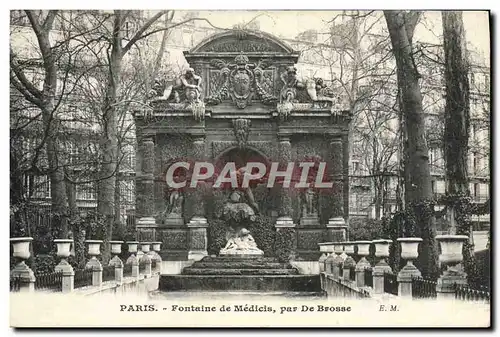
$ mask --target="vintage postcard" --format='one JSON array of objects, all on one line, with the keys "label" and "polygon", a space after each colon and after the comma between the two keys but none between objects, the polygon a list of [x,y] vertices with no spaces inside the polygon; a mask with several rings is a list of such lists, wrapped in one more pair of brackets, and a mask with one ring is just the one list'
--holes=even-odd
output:
[{"label": "vintage postcard", "polygon": [[10,10],[10,326],[17,327],[462,327],[488,328],[491,324],[490,153],[490,15],[489,11],[331,10],[52,10]]}]

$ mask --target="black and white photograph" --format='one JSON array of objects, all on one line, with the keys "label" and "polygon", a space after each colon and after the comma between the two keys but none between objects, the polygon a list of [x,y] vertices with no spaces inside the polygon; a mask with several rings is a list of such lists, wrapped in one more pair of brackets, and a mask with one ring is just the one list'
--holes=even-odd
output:
[{"label": "black and white photograph", "polygon": [[490,328],[492,296],[491,177],[491,13],[486,10],[312,10],[10,9],[9,41],[10,177],[10,264],[9,323],[12,328],[89,327],[167,328],[240,327],[305,327],[339,328],[444,327]]}]

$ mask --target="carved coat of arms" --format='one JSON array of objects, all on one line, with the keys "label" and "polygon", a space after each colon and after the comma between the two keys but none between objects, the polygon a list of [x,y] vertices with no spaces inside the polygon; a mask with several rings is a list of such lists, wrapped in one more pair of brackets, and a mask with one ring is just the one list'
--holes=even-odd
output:
[{"label": "carved coat of arms", "polygon": [[250,63],[249,58],[245,55],[241,54],[235,57],[234,63],[228,64],[221,60],[213,60],[212,65],[220,69],[220,73],[223,78],[220,85],[210,97],[207,97],[207,104],[220,104],[224,99],[229,98],[235,103],[238,108],[243,109],[249,105],[256,94],[258,99],[265,103],[275,103],[278,99],[264,90],[264,80],[263,71],[267,66],[266,60],[262,60],[257,64]]}]

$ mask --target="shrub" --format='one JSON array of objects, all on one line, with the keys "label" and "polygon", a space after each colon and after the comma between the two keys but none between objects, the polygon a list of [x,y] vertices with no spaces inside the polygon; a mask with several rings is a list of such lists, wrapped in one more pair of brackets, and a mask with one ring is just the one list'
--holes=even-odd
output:
[{"label": "shrub", "polygon": [[275,256],[274,248],[276,233],[274,225],[271,221],[270,217],[259,215],[254,222],[250,224],[247,228],[256,241],[257,247],[263,251],[266,256]]},{"label": "shrub", "polygon": [[224,220],[217,219],[209,220],[209,224],[207,236],[208,236],[208,246],[207,248],[209,256],[214,254],[217,255],[222,248],[226,245],[226,236],[228,228]]},{"label": "shrub", "polygon": [[276,256],[280,262],[287,262],[295,258],[295,250],[294,250],[296,238],[296,231],[292,228],[283,228],[275,233],[275,247],[274,251]]}]

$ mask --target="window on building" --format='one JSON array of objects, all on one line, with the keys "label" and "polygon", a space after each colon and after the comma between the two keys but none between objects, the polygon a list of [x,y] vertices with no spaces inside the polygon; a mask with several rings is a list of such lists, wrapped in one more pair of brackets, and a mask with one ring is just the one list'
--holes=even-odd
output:
[{"label": "window on building", "polygon": [[477,152],[472,152],[472,171],[471,173],[475,175],[479,172],[480,163],[480,159]]},{"label": "window on building", "polygon": [[96,192],[94,183],[90,182],[89,183],[81,184],[77,184],[76,187],[76,199],[81,200],[96,200]]},{"label": "window on building", "polygon": [[47,176],[35,176],[33,180],[34,185],[33,188],[33,197],[43,199],[52,197],[51,196],[51,186],[50,181]]},{"label": "window on building", "polygon": [[359,170],[359,161],[352,161],[352,168],[353,172],[358,172]]}]

